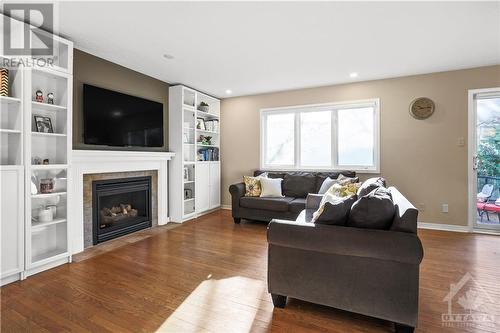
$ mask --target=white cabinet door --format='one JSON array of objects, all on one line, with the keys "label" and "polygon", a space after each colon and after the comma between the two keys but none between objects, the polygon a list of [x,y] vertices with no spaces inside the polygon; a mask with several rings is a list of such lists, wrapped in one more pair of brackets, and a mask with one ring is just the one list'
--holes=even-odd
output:
[{"label": "white cabinet door", "polygon": [[1,279],[20,272],[24,270],[24,190],[23,171],[22,167],[6,168],[0,170],[1,194],[0,198],[1,230]]},{"label": "white cabinet door", "polygon": [[197,163],[196,168],[196,178],[195,182],[196,186],[195,193],[195,202],[196,208],[195,206],[197,212],[203,212],[209,209],[209,189],[210,173],[209,164],[205,163]]},{"label": "white cabinet door", "polygon": [[220,206],[220,162],[216,163],[210,163],[210,178],[209,189],[210,209],[216,208]]}]

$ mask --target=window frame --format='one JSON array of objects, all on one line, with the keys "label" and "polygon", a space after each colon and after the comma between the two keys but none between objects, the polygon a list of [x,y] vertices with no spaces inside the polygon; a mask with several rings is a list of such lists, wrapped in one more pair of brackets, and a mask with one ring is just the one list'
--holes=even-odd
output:
[{"label": "window frame", "polygon": [[[262,170],[305,171],[330,171],[351,170],[360,173],[380,173],[380,98],[372,98],[370,99],[336,102],[317,104],[301,105],[260,109],[260,167]],[[338,110],[360,108],[362,107],[373,107],[374,111],[374,146],[373,157],[374,165],[370,166],[348,165],[338,165]],[[314,167],[310,166],[306,167],[301,166],[301,132],[301,119],[300,114],[307,112],[318,112],[321,111],[331,111],[331,162],[330,167]],[[267,138],[267,116],[274,114],[294,114],[294,165],[265,165]]]}]

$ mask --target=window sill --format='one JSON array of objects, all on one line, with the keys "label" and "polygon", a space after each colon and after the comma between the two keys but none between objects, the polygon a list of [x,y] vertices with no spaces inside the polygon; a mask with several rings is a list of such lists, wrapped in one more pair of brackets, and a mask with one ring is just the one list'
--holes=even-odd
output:
[{"label": "window sill", "polygon": [[380,174],[380,170],[376,169],[360,169],[355,167],[351,168],[347,167],[343,168],[323,168],[325,169],[317,168],[294,168],[275,166],[277,167],[267,166],[261,166],[260,170],[265,171],[285,171],[290,172],[294,171],[301,172],[299,171],[308,172],[332,172],[349,171],[353,171],[357,174]]}]

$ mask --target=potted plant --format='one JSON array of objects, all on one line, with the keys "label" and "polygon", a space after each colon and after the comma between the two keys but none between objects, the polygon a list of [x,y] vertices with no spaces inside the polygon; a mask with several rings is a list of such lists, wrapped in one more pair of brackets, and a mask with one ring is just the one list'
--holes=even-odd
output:
[{"label": "potted plant", "polygon": [[201,102],[198,108],[198,110],[205,112],[208,112],[209,110],[209,105],[207,103],[203,102]]}]

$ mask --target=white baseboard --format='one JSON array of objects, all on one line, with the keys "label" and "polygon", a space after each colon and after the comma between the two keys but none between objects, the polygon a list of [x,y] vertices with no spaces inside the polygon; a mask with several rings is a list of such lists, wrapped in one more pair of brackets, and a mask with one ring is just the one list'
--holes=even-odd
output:
[{"label": "white baseboard", "polygon": [[[465,233],[474,232],[481,233],[498,234],[495,232],[488,231],[474,230],[474,231],[469,228],[469,226],[465,226],[445,224],[434,223],[418,222],[418,228],[423,229],[436,230],[443,231],[460,232]],[[231,205],[221,205],[221,209],[227,210],[231,210]]]},{"label": "white baseboard", "polygon": [[444,231],[461,232],[466,233],[471,232],[470,228],[468,226],[452,225],[448,224],[428,223],[422,222],[418,222],[418,228],[423,229],[437,230]]}]

